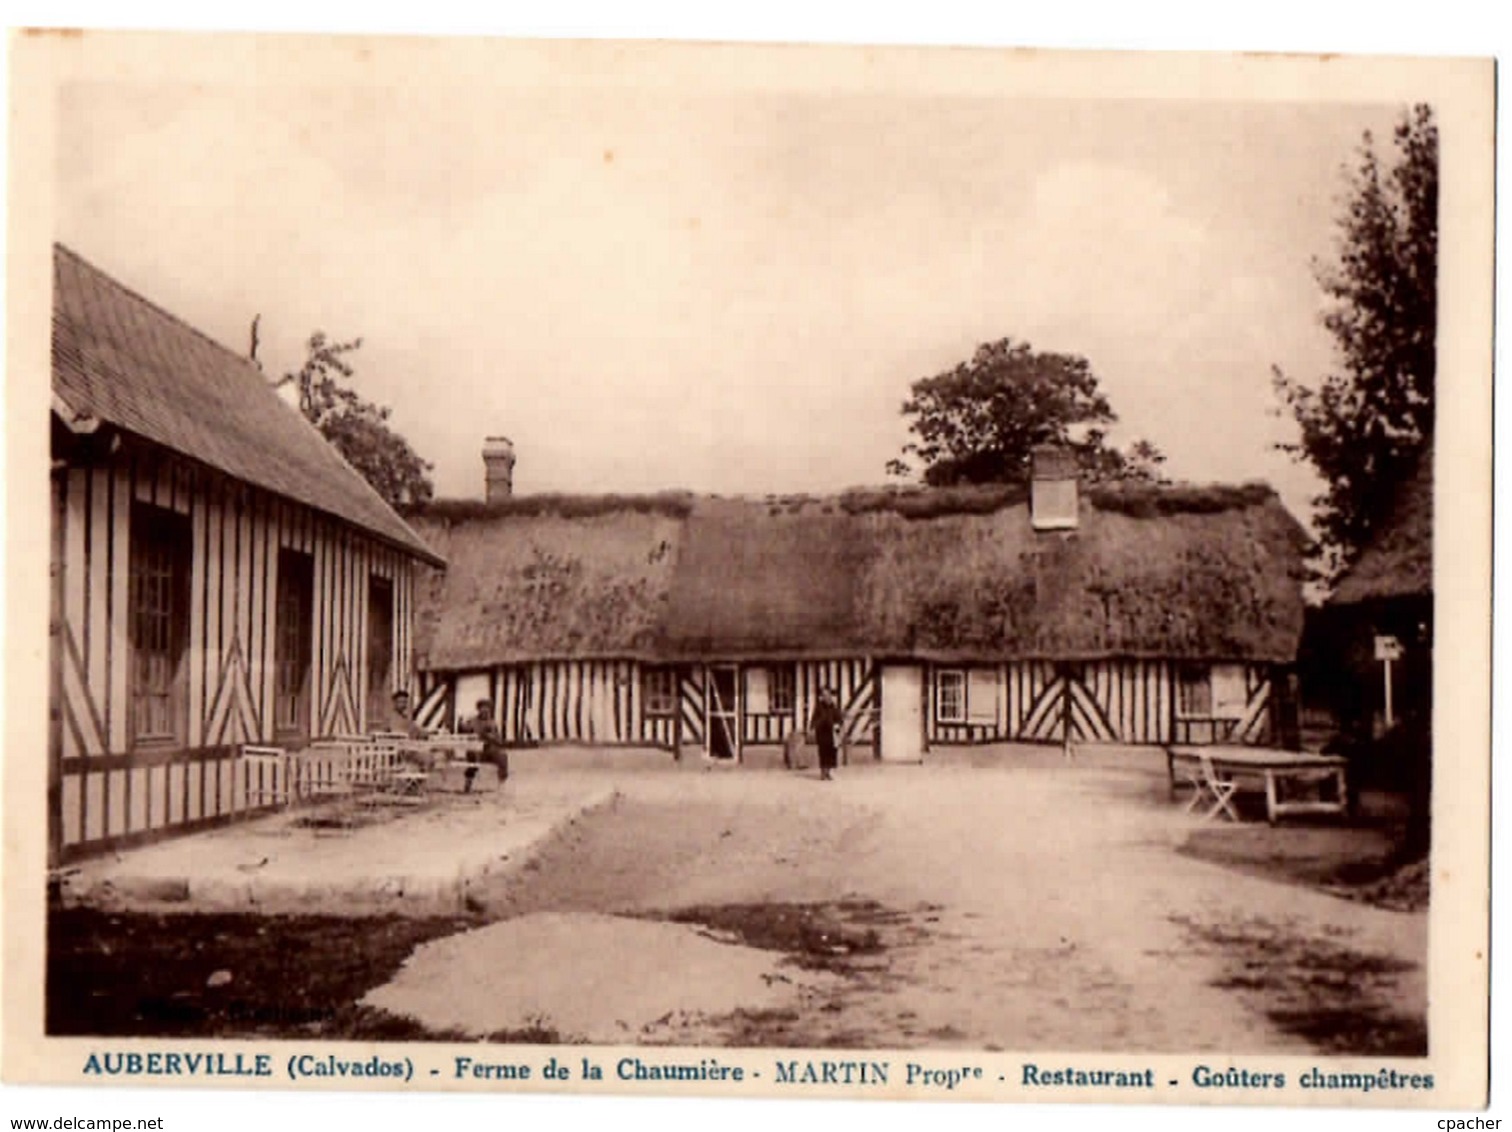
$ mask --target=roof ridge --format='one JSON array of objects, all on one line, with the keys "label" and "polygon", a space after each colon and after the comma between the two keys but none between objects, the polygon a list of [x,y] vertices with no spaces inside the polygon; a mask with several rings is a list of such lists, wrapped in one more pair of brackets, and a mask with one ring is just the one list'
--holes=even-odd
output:
[{"label": "roof ridge", "polygon": [[255,363],[153,300],[61,242],[54,240],[54,248],[70,257],[77,263],[105,280],[118,289],[189,332],[204,342],[242,365],[249,367],[260,375],[264,372]]},{"label": "roof ridge", "polygon": [[[324,458],[333,458],[345,471],[357,494],[351,502],[365,494],[367,507],[378,506],[378,516],[388,515],[379,526],[373,516],[355,518],[335,505],[307,498],[285,486],[261,481],[262,488],[361,527],[383,539],[414,552],[417,548],[434,556],[405,519],[300,410],[278,393],[279,386],[256,364],[111,274],[57,239],[53,243],[56,286],[58,262],[63,261],[77,276],[81,285],[97,287],[99,301],[111,302],[110,295],[139,306],[141,314],[121,312],[123,317],[161,320],[174,333],[188,332],[189,339],[211,349],[214,359],[202,359],[206,367],[226,375],[236,372],[252,389],[254,385],[281,418],[277,423],[282,427],[302,429],[318,446]],[[60,315],[56,294],[53,309],[55,349]],[[206,459],[203,453],[188,453],[196,458]],[[213,459],[206,462],[227,471]],[[384,530],[396,522],[399,530]]]}]

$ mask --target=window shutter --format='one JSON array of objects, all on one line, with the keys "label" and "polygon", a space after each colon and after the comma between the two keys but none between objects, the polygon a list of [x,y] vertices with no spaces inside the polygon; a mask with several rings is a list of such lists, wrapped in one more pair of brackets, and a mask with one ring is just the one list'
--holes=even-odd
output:
[{"label": "window shutter", "polygon": [[968,692],[967,699],[968,721],[974,724],[995,725],[998,718],[998,686],[997,671],[993,669],[972,669],[968,675]]},{"label": "window shutter", "polygon": [[1236,664],[1215,664],[1212,669],[1213,714],[1216,719],[1238,719],[1243,717],[1247,701],[1244,666]]},{"label": "window shutter", "polygon": [[768,714],[770,710],[768,671],[764,668],[754,667],[746,670],[746,710],[749,714],[760,715]]}]

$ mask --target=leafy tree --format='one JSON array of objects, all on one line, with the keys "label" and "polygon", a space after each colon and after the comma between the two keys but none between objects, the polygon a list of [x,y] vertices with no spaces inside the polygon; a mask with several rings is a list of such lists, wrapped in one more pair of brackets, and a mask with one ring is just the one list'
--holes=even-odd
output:
[{"label": "leafy tree", "polygon": [[1407,112],[1394,131],[1395,162],[1384,170],[1370,132],[1365,133],[1357,167],[1348,175],[1350,196],[1338,220],[1339,242],[1334,261],[1313,260],[1313,272],[1330,304],[1322,322],[1335,340],[1338,367],[1314,388],[1273,369],[1275,390],[1300,428],[1300,440],[1279,447],[1316,468],[1326,485],[1314,502],[1326,573],[1335,575],[1351,562],[1377,523],[1386,516],[1396,492],[1434,429],[1438,183],[1438,133],[1430,107],[1419,105]]},{"label": "leafy tree", "polygon": [[368,402],[343,382],[354,377],[354,370],[345,357],[363,344],[360,338],[347,342],[334,341],[318,330],[307,341],[308,358],[298,372],[288,373],[273,383],[276,388],[292,385],[297,393],[299,410],[388,503],[398,506],[431,500],[434,490],[429,474],[433,465],[420,458],[402,437],[389,426],[390,409]]},{"label": "leafy tree", "polygon": [[[922,464],[924,481],[932,486],[1021,480],[1026,475],[1032,447],[1049,441],[1074,450],[1085,475],[1091,479],[1131,478],[1158,481],[1165,457],[1148,441],[1138,441],[1126,455],[1107,443],[1107,428],[1118,421],[1086,359],[1073,355],[1035,352],[1029,344],[1006,338],[979,346],[971,359],[943,373],[916,381],[902,409],[914,438],[903,447],[903,457],[913,456]],[[888,474],[909,476],[914,470],[905,458],[888,462]]]}]

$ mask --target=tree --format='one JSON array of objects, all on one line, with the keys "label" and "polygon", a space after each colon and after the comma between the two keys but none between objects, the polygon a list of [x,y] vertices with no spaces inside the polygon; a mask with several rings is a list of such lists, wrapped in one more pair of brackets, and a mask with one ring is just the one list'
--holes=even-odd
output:
[{"label": "tree", "polygon": [[1313,261],[1313,273],[1330,304],[1322,321],[1334,339],[1339,367],[1313,388],[1273,368],[1275,390],[1300,428],[1300,440],[1278,447],[1317,469],[1326,486],[1314,502],[1326,575],[1334,576],[1352,561],[1375,526],[1384,518],[1397,491],[1433,431],[1436,366],[1438,135],[1430,107],[1419,105],[1407,112],[1394,131],[1395,164],[1384,171],[1370,132],[1365,133],[1356,170],[1347,174],[1350,194],[1340,218],[1337,258],[1331,262]]},{"label": "tree", "polygon": [[[1107,428],[1118,421],[1086,359],[1073,355],[1035,352],[1029,344],[1006,338],[979,346],[971,359],[943,373],[916,381],[902,409],[914,438],[903,447],[904,457],[913,456],[922,464],[924,481],[932,486],[1013,481],[1024,479],[1034,445],[1054,442],[1072,449],[1088,479],[1160,479],[1164,455],[1149,441],[1138,441],[1126,455],[1107,443]],[[889,475],[909,476],[914,470],[905,458],[888,462]]]},{"label": "tree", "polygon": [[368,402],[342,382],[355,374],[345,356],[361,347],[360,337],[346,343],[329,339],[318,330],[308,339],[308,357],[299,371],[286,374],[273,383],[276,389],[292,384],[298,396],[298,409],[362,476],[394,507],[431,500],[434,490],[429,474],[433,465],[420,458],[402,437],[389,426],[390,409]]}]

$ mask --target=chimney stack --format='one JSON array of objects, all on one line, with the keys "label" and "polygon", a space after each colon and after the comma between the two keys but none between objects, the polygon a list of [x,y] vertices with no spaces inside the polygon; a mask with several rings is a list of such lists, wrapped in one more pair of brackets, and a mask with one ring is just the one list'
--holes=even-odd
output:
[{"label": "chimney stack", "polygon": [[509,498],[512,494],[512,479],[515,457],[512,443],[507,437],[498,436],[485,438],[482,455],[485,468],[485,499],[490,502]]},{"label": "chimney stack", "polygon": [[1057,445],[1046,444],[1037,446],[1031,451],[1031,494],[1030,505],[1032,526],[1035,531],[1076,529],[1078,522],[1079,469],[1074,450]]}]

